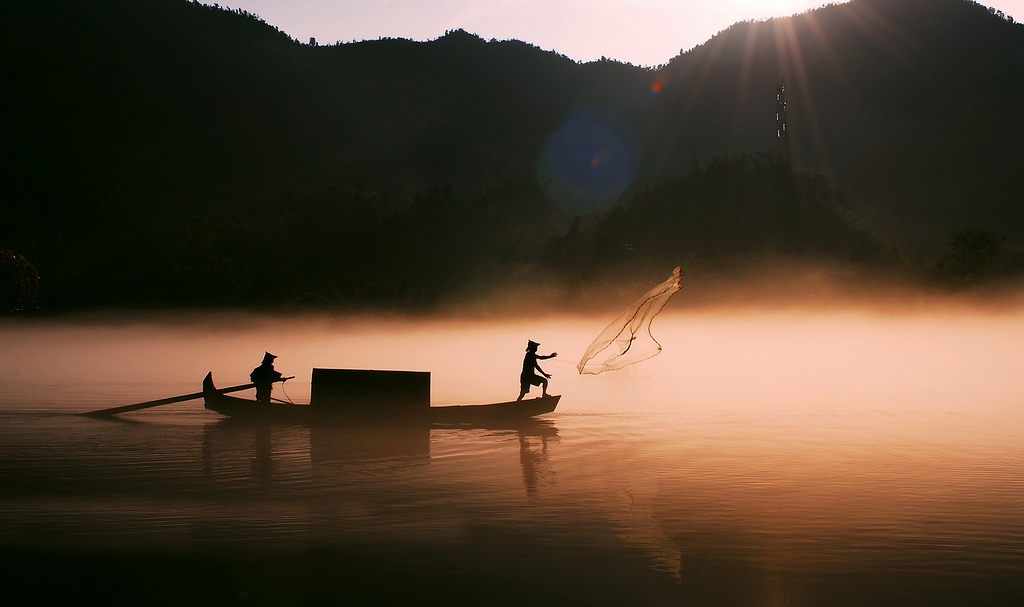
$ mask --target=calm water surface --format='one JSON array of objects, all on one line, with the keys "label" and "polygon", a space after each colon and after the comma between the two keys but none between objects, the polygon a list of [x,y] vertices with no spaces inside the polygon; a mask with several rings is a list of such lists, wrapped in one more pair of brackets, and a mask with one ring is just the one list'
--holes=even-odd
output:
[{"label": "calm water surface", "polygon": [[[573,365],[607,319],[550,319],[533,323],[296,319],[215,316],[126,322],[0,324],[0,583],[20,603],[69,601],[120,604],[328,604],[1023,605],[1024,589],[1024,314],[884,316],[852,313],[663,315],[654,326],[665,353],[628,371],[579,377]],[[519,426],[467,428],[241,424],[186,402],[105,421],[75,415],[93,409],[194,391],[211,369],[220,385],[243,384],[265,349],[279,355],[278,369],[299,379],[286,385],[288,398],[307,400],[312,366],[430,370],[435,404],[491,402],[515,398],[523,348],[530,337],[561,356],[544,364],[563,399],[556,413]]]}]

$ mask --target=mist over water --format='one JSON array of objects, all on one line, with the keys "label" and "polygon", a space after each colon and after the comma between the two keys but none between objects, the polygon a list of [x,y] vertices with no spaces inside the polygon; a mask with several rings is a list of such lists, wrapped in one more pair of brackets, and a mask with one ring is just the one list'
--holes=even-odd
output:
[{"label": "mist over water", "polygon": [[[625,370],[580,377],[573,365],[610,318],[596,316],[499,321],[291,318],[219,315],[125,322],[31,322],[0,325],[0,545],[5,581],[27,598],[63,597],[60,588],[86,589],[92,598],[143,597],[161,585],[132,580],[192,580],[168,596],[202,604],[275,603],[285,596],[315,602],[417,601],[642,604],[1019,604],[1024,598],[1024,505],[1023,312],[966,313],[962,310],[907,314],[833,310],[824,312],[664,313],[652,325],[663,354]],[[129,414],[118,421],[83,418],[72,413],[195,391],[208,370],[222,386],[244,383],[265,349],[278,355],[277,369],[298,379],[286,384],[288,398],[307,402],[311,367],[430,370],[433,404],[497,402],[514,398],[527,338],[560,357],[541,362],[562,400],[555,414],[509,427],[372,427],[240,424],[204,410],[200,400]]]}]

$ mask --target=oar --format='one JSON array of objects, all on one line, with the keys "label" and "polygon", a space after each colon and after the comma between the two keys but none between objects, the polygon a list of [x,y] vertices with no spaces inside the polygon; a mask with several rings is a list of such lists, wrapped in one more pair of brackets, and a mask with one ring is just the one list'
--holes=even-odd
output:
[{"label": "oar", "polygon": [[[190,394],[149,401],[128,405],[89,412],[82,415],[91,416],[102,417],[164,405],[202,398],[204,395],[203,391]],[[217,392],[223,394],[254,388],[256,384],[249,384],[217,389]],[[294,378],[289,377],[277,381],[283,381]]]}]

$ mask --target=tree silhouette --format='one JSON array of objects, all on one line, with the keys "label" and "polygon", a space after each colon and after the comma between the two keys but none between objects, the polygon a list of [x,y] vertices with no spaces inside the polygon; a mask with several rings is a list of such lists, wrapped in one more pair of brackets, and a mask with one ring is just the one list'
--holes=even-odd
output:
[{"label": "tree silhouette", "polygon": [[1005,238],[997,235],[991,231],[971,228],[953,231],[947,245],[947,250],[937,261],[934,267],[939,277],[952,286],[957,287],[969,286],[1011,273],[1018,269],[1017,255],[1005,248]]},{"label": "tree silhouette", "polygon": [[18,312],[32,309],[36,306],[39,289],[39,276],[35,269],[24,257],[6,249],[0,249],[0,312]]}]

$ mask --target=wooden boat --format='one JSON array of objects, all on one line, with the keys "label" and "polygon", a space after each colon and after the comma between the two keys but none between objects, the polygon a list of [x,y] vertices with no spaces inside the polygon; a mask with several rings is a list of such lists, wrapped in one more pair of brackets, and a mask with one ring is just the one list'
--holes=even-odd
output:
[{"label": "wooden boat", "polygon": [[254,400],[227,396],[217,389],[212,378],[212,373],[208,373],[203,382],[203,395],[205,408],[227,416],[236,418],[277,420],[284,421],[329,417],[382,418],[397,421],[425,421],[429,423],[456,424],[477,424],[489,422],[504,422],[527,419],[555,411],[561,395],[553,395],[517,401],[477,405],[456,405],[419,408],[406,410],[402,414],[391,408],[384,408],[379,416],[362,407],[353,412],[339,406],[280,403],[260,403]]},{"label": "wooden boat", "polygon": [[203,380],[203,395],[205,408],[229,417],[248,418],[296,419],[305,419],[311,411],[310,405],[298,404],[273,403],[268,404],[259,402],[255,400],[226,396],[219,391],[214,384],[211,371]]},{"label": "wooden boat", "polygon": [[431,419],[436,423],[465,424],[477,424],[487,422],[503,421],[528,418],[553,412],[562,396],[558,395],[548,395],[542,397],[499,403],[476,405],[456,405],[431,407]]}]

